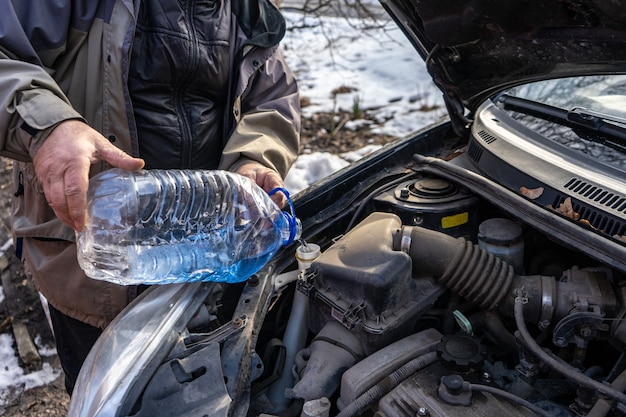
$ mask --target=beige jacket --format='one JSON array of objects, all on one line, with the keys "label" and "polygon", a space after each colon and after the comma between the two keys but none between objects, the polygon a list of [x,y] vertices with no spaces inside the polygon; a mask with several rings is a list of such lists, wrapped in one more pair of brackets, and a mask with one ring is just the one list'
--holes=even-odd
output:
[{"label": "beige jacket", "polygon": [[[98,1],[62,0],[51,2],[25,2],[15,0],[13,10],[0,13],[0,154],[15,160],[14,178],[16,194],[13,205],[13,232],[27,271],[40,291],[57,309],[77,319],[104,328],[132,299],[134,289],[86,278],[76,263],[75,232],[61,223],[47,204],[31,162],[40,146],[57,123],[74,118],[84,120],[129,154],[138,157],[138,148],[125,80],[139,0],[102,0]],[[231,111],[227,123],[229,134],[225,142],[220,168],[233,170],[248,160],[258,161],[284,175],[295,159],[298,151],[300,122],[297,85],[276,45],[282,36],[279,25],[284,23],[280,14],[268,1],[233,0],[239,25],[231,29],[234,52],[244,54],[233,84]],[[92,166],[92,174],[107,168],[103,163]],[[263,9],[262,13],[247,13],[256,7]],[[265,16],[263,21],[253,16]]]}]

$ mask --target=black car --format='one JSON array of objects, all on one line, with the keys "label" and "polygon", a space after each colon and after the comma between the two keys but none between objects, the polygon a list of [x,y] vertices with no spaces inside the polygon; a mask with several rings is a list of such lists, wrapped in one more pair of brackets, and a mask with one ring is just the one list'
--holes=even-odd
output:
[{"label": "black car", "polygon": [[626,75],[626,3],[616,0],[471,0],[383,0],[383,5],[422,56],[446,103],[449,118],[386,147],[297,195],[293,204],[303,226],[303,242],[284,248],[258,273],[240,285],[197,283],[157,286],[144,293],[106,330],[83,367],[70,407],[70,416],[568,416],[622,416],[626,410],[626,327],[625,323],[626,221]]}]

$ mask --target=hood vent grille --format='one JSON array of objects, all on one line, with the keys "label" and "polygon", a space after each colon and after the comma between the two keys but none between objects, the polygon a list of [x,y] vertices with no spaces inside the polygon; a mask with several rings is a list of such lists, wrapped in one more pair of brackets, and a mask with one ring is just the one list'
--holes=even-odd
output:
[{"label": "hood vent grille", "polygon": [[[619,239],[626,235],[626,222],[613,218],[598,210],[583,203],[572,200],[572,210],[579,215],[580,221],[587,221],[592,227],[601,231],[609,236]],[[557,195],[554,202],[553,207],[558,207],[566,200],[567,196]]]},{"label": "hood vent grille", "polygon": [[615,210],[621,213],[626,213],[626,197],[620,195],[610,191],[605,190],[586,181],[577,178],[573,178],[565,184],[565,188],[570,190],[587,199],[603,205],[608,208]]},{"label": "hood vent grille", "polygon": [[[477,144],[473,141],[470,141],[468,149],[468,155],[473,161],[477,163],[480,161],[483,151],[482,147]],[[483,141],[484,143],[488,145],[496,141],[498,138],[484,130],[480,130],[477,134]]]},{"label": "hood vent grille", "polygon": [[483,151],[483,149],[479,146],[473,141],[469,143],[469,145],[467,153],[470,158],[475,162],[477,163],[480,161]]},{"label": "hood vent grille", "polygon": [[479,133],[478,131],[478,136],[480,136],[486,144],[490,144],[494,142],[498,139],[497,137],[483,130],[482,129]]}]

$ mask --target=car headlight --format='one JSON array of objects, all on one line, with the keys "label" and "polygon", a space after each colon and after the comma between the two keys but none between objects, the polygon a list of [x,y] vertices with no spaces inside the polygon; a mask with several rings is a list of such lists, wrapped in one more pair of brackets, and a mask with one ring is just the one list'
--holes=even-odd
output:
[{"label": "car headlight", "polygon": [[135,300],[107,327],[90,352],[82,366],[70,404],[68,413],[68,417],[124,416],[129,415],[134,404],[160,363],[169,353],[177,341],[183,338],[186,325],[196,312],[211,289],[212,283],[186,283],[152,287]]}]

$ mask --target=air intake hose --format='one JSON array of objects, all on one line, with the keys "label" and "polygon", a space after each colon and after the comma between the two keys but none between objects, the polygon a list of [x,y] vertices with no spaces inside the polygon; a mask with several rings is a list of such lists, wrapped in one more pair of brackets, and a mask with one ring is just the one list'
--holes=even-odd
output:
[{"label": "air intake hose", "polygon": [[510,291],[515,274],[512,266],[463,238],[456,238],[443,233],[419,227],[404,226],[396,231],[393,238],[394,250],[400,250],[407,253],[413,261],[413,269],[417,274],[435,277],[441,284],[482,308],[488,310],[496,309],[503,303]]},{"label": "air intake hose", "polygon": [[[524,307],[524,313],[528,322],[537,323],[541,329],[547,328],[554,320],[557,308],[557,287],[555,278],[537,275],[529,276],[515,275],[513,267],[509,264],[463,238],[456,238],[443,233],[420,227],[403,226],[395,231],[393,237],[393,248],[407,253],[411,258],[414,275],[433,277],[442,285],[483,309],[488,311],[497,310],[508,316],[513,315],[516,288],[523,288],[528,300]],[[567,294],[577,288],[563,289],[562,309],[565,314],[569,311]]]}]

